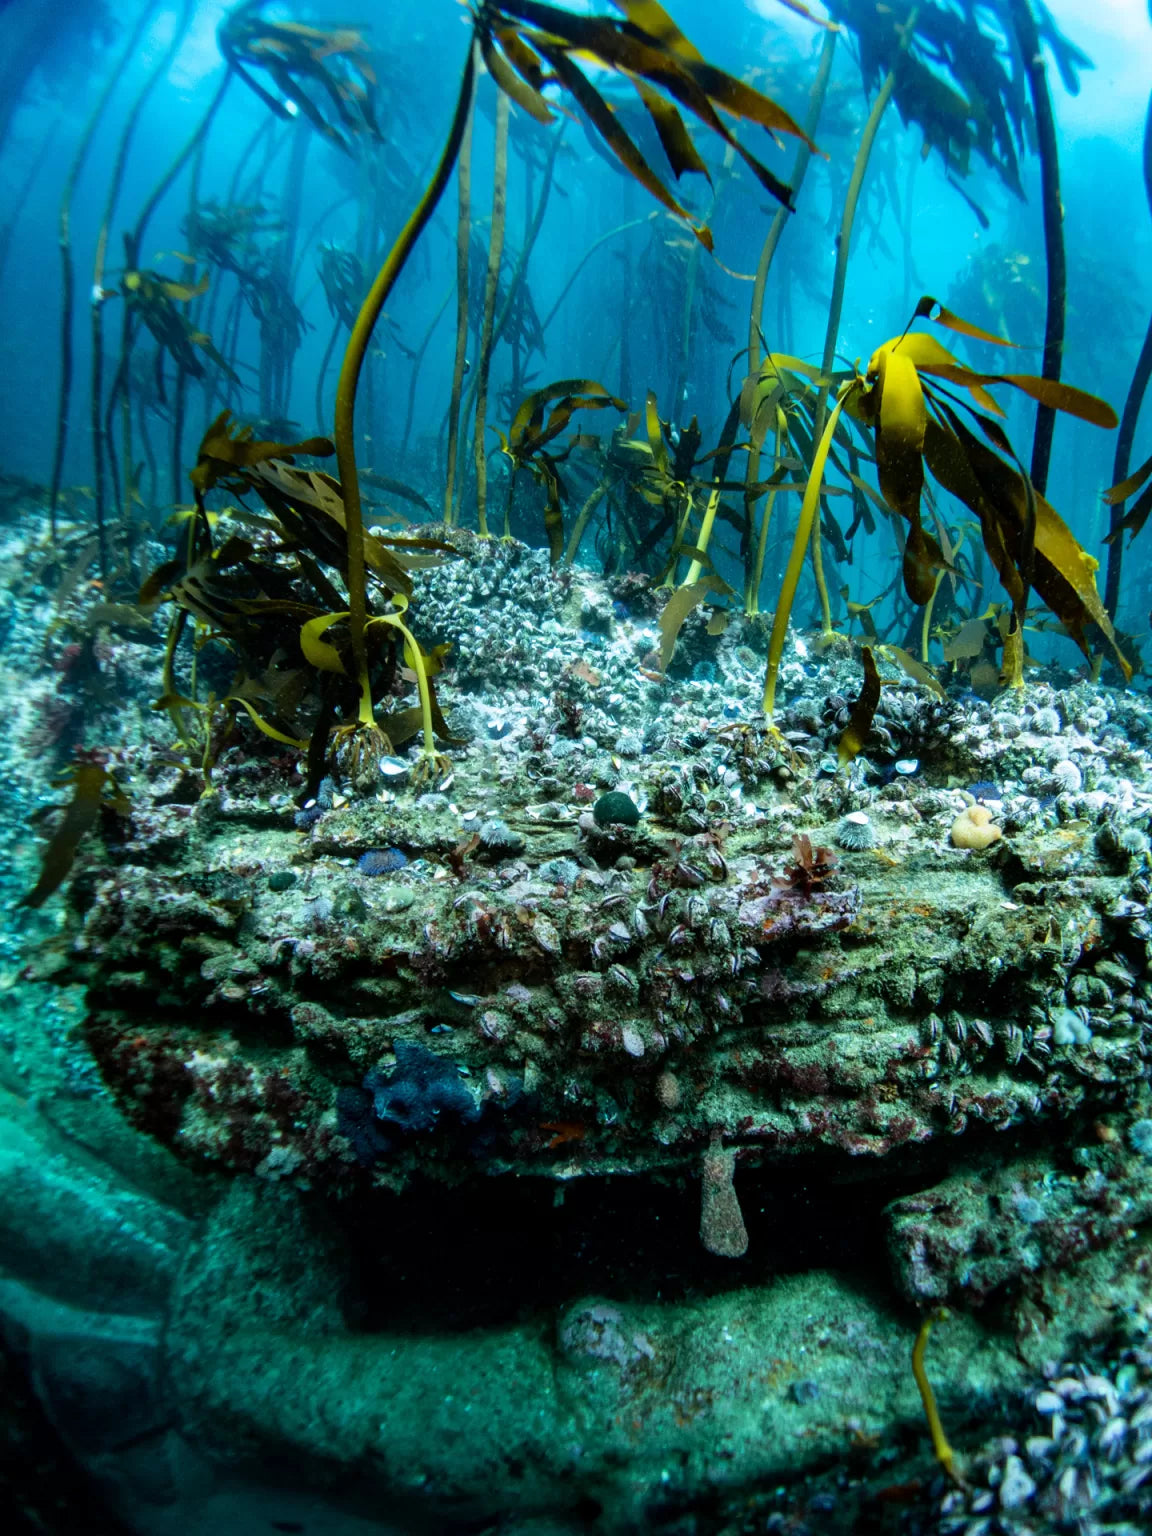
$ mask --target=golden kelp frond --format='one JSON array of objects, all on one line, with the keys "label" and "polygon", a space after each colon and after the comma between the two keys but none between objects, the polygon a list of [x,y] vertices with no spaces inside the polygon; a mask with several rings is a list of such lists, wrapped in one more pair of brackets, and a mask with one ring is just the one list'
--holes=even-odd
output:
[{"label": "golden kelp frond", "polygon": [[[237,375],[205,333],[195,330],[189,318],[178,307],[207,292],[209,285],[208,273],[196,284],[172,281],[153,271],[130,270],[123,274],[120,292],[130,310],[148,329],[161,348],[168,352],[180,370],[194,378],[202,378],[205,374],[196,349],[203,351],[232,382],[239,384]],[[162,387],[162,374],[157,370],[157,378]]]},{"label": "golden kelp frond", "polygon": [[362,262],[355,252],[330,244],[321,244],[317,270],[331,314],[351,330],[369,281]]},{"label": "golden kelp frond", "polygon": [[[875,350],[854,412],[874,428],[881,491],[888,505],[910,523],[904,556],[904,584],[909,597],[920,606],[928,602],[935,589],[936,573],[946,565],[939,545],[922,527],[920,511],[924,466],[978,515],[985,547],[1013,603],[1017,635],[1022,632],[1029,588],[1034,586],[1083,649],[1085,624],[1097,622],[1114,645],[1113,632],[1095,590],[1092,562],[1024,474],[997,455],[1017,459],[999,423],[971,407],[964,407],[998,454],[989,449],[961,420],[952,394],[932,388],[927,380],[937,377],[966,388],[980,407],[1003,414],[985,385],[1007,383],[1045,404],[1103,427],[1114,427],[1118,420],[1107,403],[1075,387],[1029,375],[981,373],[961,365],[933,336],[908,330]],[[955,331],[1004,346],[1010,344],[975,327],[924,297],[913,317],[929,317]],[[1040,524],[1051,549],[1059,552],[1055,560],[1041,553]]]},{"label": "golden kelp frond", "polygon": [[474,14],[482,51],[496,82],[540,121],[548,121],[549,106],[541,92],[552,81],[561,85],[581,109],[595,133],[624,168],[667,209],[685,221],[709,251],[713,241],[707,226],[696,222],[649,163],[615,111],[579,67],[578,59],[612,70],[632,86],[652,121],[675,179],[687,172],[708,175],[707,168],[678,109],[685,108],[743,159],[763,187],[784,204],[791,207],[791,190],[735,137],[718,114],[719,108],[740,119],[758,124],[773,134],[786,133],[808,141],[803,130],[777,102],[707,62],[654,0],[614,0],[626,21],[599,16],[578,16],[538,0],[478,0]]},{"label": "golden kelp frond", "polygon": [[660,653],[660,673],[666,672],[674,654],[679,633],[689,614],[711,594],[722,596],[732,596],[732,590],[716,573],[707,573],[690,585],[681,585],[672,592],[660,614],[659,625],[661,634]]},{"label": "golden kelp frond", "polygon": [[[271,741],[307,752],[309,794],[336,753],[343,771],[358,771],[348,752],[349,732],[364,766],[390,748],[373,715],[370,731],[334,724],[358,706],[365,681],[369,700],[390,694],[398,678],[415,679],[421,700],[416,711],[428,760],[443,764],[434,749],[434,738],[453,744],[430,679],[443,667],[443,646],[426,653],[402,619],[412,585],[409,569],[435,562],[455,552],[440,539],[363,533],[363,557],[367,571],[365,652],[357,653],[349,615],[347,514],[340,482],[328,474],[291,463],[292,452],[330,453],[326,438],[286,444],[257,439],[250,426],[237,430],[225,411],[205,433],[194,475],[196,507],[188,514],[185,553],[154,570],[141,595],[142,602],[170,602],[174,609],[165,655],[162,695],[155,707],[169,711],[180,738],[208,781],[217,756],[240,722],[250,724]],[[197,699],[194,665],[186,688],[178,680],[181,639],[194,627],[193,653],[212,643],[230,656],[235,675],[226,693]],[[255,496],[263,504],[260,512],[241,505],[209,513],[203,498],[218,483],[238,498]],[[239,522],[251,538],[230,533],[214,548],[216,533]]]},{"label": "golden kelp frond", "polygon": [[[973,152],[979,155],[1017,196],[1022,196],[1018,162],[1034,141],[1034,123],[1007,5],[955,6],[932,0],[825,0],[831,17],[852,32],[856,41],[865,88],[871,92],[889,73],[894,73],[893,99],[904,123],[915,123],[923,131],[925,152],[937,149],[950,175],[967,176]],[[1058,32],[1048,16],[1044,35],[1066,80],[1075,81],[1078,71],[1091,62]]]},{"label": "golden kelp frond", "polygon": [[[302,470],[282,461],[281,455],[272,455],[251,466],[247,473],[248,484],[275,514],[289,542],[313,557],[346,573],[346,513],[340,483],[321,471]],[[380,539],[365,530],[363,540],[365,564],[375,577],[392,592],[411,594],[411,582],[402,560],[391,552]]]},{"label": "golden kelp frond", "polygon": [[[979,372],[960,363],[955,356],[928,334],[906,330],[901,336],[891,339],[875,352],[868,368],[870,378],[881,356],[898,351],[913,362],[919,373],[939,377],[966,388],[982,408],[1003,416],[1003,410],[984,386],[999,383],[1009,384],[1042,404],[1106,429],[1114,429],[1118,424],[1116,413],[1106,402],[1088,392],[1058,381],[1027,374]],[[964,335],[1002,346],[1013,346],[1011,342],[986,332],[946,310],[930,297],[924,297],[919,302],[912,318],[927,317]]]},{"label": "golden kelp frond", "polygon": [[928,318],[943,326],[967,337],[1005,346],[1015,347],[1019,344],[987,331],[963,319],[948,309],[933,297],[925,295],[919,300],[912,318]]},{"label": "golden kelp frond", "polygon": [[[368,59],[369,49],[361,33],[347,27],[326,31],[292,22],[273,22],[256,14],[260,5],[240,5],[222,20],[216,37],[226,63],[276,115],[289,119],[297,108],[325,138],[350,153],[352,139],[363,134],[380,137],[375,112],[376,75]],[[271,90],[254,78],[257,71],[264,73],[275,90]]]},{"label": "golden kelp frond", "polygon": [[849,721],[840,738],[837,749],[839,762],[844,765],[851,762],[860,754],[869,733],[881,695],[881,681],[872,650],[864,645],[861,652],[864,675],[860,693],[852,706]]},{"label": "golden kelp frond", "polygon": [[[1024,472],[1007,463],[964,425],[957,412],[945,401],[933,398],[934,419],[928,422],[925,438],[925,462],[933,477],[979,516],[984,545],[1011,600],[1021,628],[1028,587],[1033,588],[1084,652],[1089,655],[1085,630],[1090,623],[1098,626],[1110,642],[1125,678],[1131,676],[1131,666],[1118,648],[1110,620],[1096,590],[1095,573],[1099,563],[1082,548],[1053,507],[1029,485]],[[1028,536],[1029,521],[1034,525],[1030,550]]]},{"label": "golden kelp frond", "polygon": [[58,889],[71,870],[79,844],[96,823],[103,809],[107,808],[122,816],[128,814],[130,804],[110,771],[100,761],[80,759],[67,771],[59,782],[71,786],[72,794],[59,825],[50,840],[43,856],[40,875],[35,886],[20,902],[21,906],[38,908]]},{"label": "golden kelp frond", "polygon": [[552,563],[557,564],[564,552],[564,532],[562,504],[568,493],[557,467],[568,457],[576,443],[571,441],[561,453],[545,451],[568,426],[572,416],[577,410],[611,408],[625,411],[626,403],[608,392],[602,385],[588,379],[566,379],[533,391],[519,404],[507,434],[496,429],[502,451],[512,462],[504,527],[507,531],[512,499],[518,470],[527,466],[545,491],[544,520]]},{"label": "golden kelp frond", "polygon": [[[627,404],[591,379],[566,379],[543,387],[529,394],[520,404],[511,423],[507,443],[512,455],[525,459],[554,439],[566,429],[575,410],[613,408],[624,411]],[[545,409],[551,407],[545,421]]]},{"label": "golden kelp frond", "polygon": [[1106,537],[1105,542],[1111,544],[1121,537],[1124,531],[1129,531],[1131,539],[1138,535],[1152,513],[1152,455],[1134,473],[1104,493],[1104,500],[1110,506],[1117,506],[1143,487],[1143,491],[1115,528]]},{"label": "golden kelp frond", "polygon": [[[764,706],[771,715],[784,631],[818,499],[825,491],[822,474],[834,440],[836,418],[842,409],[874,436],[880,489],[885,505],[908,523],[901,574],[908,597],[929,612],[944,573],[958,574],[957,553],[938,518],[943,544],[922,525],[924,471],[977,515],[983,545],[1011,601],[1004,637],[1004,682],[1021,685],[1024,662],[1023,636],[1030,591],[1035,591],[1087,656],[1090,625],[1102,630],[1126,679],[1133,669],[1118,647],[1111,621],[1095,587],[1096,560],[1081,547],[1056,511],[1034,488],[999,421],[934,382],[941,378],[968,389],[979,405],[992,402],[985,385],[1007,383],[1050,405],[1101,426],[1115,426],[1116,416],[1105,402],[1085,392],[1028,375],[979,373],[962,365],[930,335],[907,330],[875,350],[865,374],[841,382],[837,403],[815,455],[803,444],[799,455],[811,464],[797,538],[776,613]],[[783,389],[783,359],[775,357],[745,389],[744,411],[754,422],[756,409],[776,410],[788,393],[803,397],[805,386],[797,376],[794,392]],[[915,313],[975,339],[1002,345],[1011,344],[973,325],[925,297]],[[1116,493],[1134,490],[1143,478],[1139,472]],[[923,644],[926,659],[928,623],[925,619]],[[1142,473],[1152,477],[1152,460]]]},{"label": "golden kelp frond", "polygon": [[213,487],[220,478],[232,472],[249,468],[274,458],[290,460],[294,454],[303,453],[324,457],[331,455],[335,450],[330,440],[318,437],[291,444],[278,443],[254,440],[251,427],[243,427],[232,433],[232,412],[224,409],[204,434],[198,452],[197,464],[190,475],[193,485],[202,493]]}]

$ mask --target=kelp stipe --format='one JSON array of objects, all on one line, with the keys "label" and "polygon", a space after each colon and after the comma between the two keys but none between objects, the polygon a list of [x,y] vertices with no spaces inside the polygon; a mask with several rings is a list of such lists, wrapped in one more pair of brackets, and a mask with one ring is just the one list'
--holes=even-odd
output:
[{"label": "kelp stipe", "polygon": [[121,54],[109,75],[85,126],[69,169],[60,203],[58,240],[61,262],[60,376],[55,437],[49,493],[49,513],[52,536],[56,538],[56,522],[67,442],[73,377],[73,342],[75,267],[72,255],[72,203],[95,137],[127,63],[134,57],[144,34],[151,22],[156,6],[143,7]]},{"label": "kelp stipe", "polygon": [[[1127,480],[1138,420],[1149,381],[1152,376],[1152,316],[1150,316],[1121,415],[1112,474],[1114,485],[1106,498],[1111,508],[1108,539],[1109,549],[1105,593],[1105,605],[1110,616],[1115,619],[1119,601],[1123,555],[1123,531],[1130,528],[1132,538],[1139,531],[1152,508],[1152,492],[1146,492],[1126,515],[1123,502],[1136,488],[1120,492],[1121,485]],[[1152,95],[1150,95],[1145,122],[1142,150],[1143,183],[1150,214],[1152,214]]]},{"label": "kelp stipe", "polygon": [[[177,54],[190,25],[194,8],[192,0],[184,0],[177,23],[167,47],[151,67],[130,108],[118,142],[97,237],[92,276],[90,418],[93,455],[93,484],[101,575],[106,580],[109,573],[109,555],[105,500],[105,439],[102,415],[104,398],[103,303],[106,296],[104,286],[108,241],[126,169],[129,150],[143,110],[149,98],[166,74]],[[115,458],[108,458],[107,463],[114,482],[118,479]]]},{"label": "kelp stipe", "polygon": [[420,201],[388,255],[360,311],[350,337],[337,388],[334,433],[346,521],[349,609],[349,620],[353,658],[359,684],[358,725],[362,731],[378,735],[369,682],[364,637],[366,606],[363,515],[355,453],[354,428],[356,391],[371,335],[384,305],[415,244],[437,206],[453,170],[468,119],[475,80],[475,50],[470,46],[460,85],[454,117],[439,164]]}]

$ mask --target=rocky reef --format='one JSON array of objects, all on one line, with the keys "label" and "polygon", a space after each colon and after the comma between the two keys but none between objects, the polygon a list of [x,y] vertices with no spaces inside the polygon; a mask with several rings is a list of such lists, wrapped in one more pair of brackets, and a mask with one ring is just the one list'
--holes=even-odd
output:
[{"label": "rocky reef", "polygon": [[[436,688],[459,745],[434,783],[414,783],[415,753],[385,757],[354,782],[335,772],[306,800],[302,762],[254,733],[224,750],[208,775],[176,755],[155,713],[156,647],[113,635],[105,665],[124,669],[120,740],[104,742],[128,802],[83,844],[58,919],[27,918],[18,994],[28,1018],[55,994],[76,1020],[47,1059],[12,1032],[13,1091],[60,1096],[77,1128],[97,1101],[107,1147],[147,1147],[150,1210],[165,1234],[128,1263],[156,1282],[146,1304],[156,1391],[178,1405],[179,1435],[214,1465],[293,1454],[314,1483],[324,1465],[394,1493],[412,1520],[517,1518],[502,1529],[705,1530],[842,1529],[887,1486],[906,1530],[1022,1530],[1036,1508],[1088,1519],[1084,1462],[1104,1461],[1125,1510],[1146,1499],[1147,1305],[1152,987],[1148,979],[1152,717],[1146,698],[1055,673],[993,701],[889,675],[864,753],[845,768],[835,752],[860,681],[850,645],[788,647],[775,728],[759,712],[765,636],[755,620],[688,618],[667,676],[658,672],[660,593],[636,577],[609,583],[513,543],[464,539],[462,557],[423,577],[417,633],[453,646]],[[907,1356],[919,1314],[947,1303],[956,1316],[932,1341],[942,1412],[979,1473],[959,1492],[934,1475]],[[452,1289],[443,1330],[417,1305],[408,1337],[374,1293],[372,1276],[402,1316],[442,1263],[470,1267],[465,1232],[495,1278]],[[501,1242],[550,1273],[539,1307],[513,1278]],[[27,1159],[67,1159],[27,1123]],[[6,1218],[14,1228],[40,1198],[21,1183]],[[1039,1431],[1028,1421],[1045,1391],[1061,1399]],[[991,1417],[1004,1425],[998,1449],[977,1449]],[[29,1258],[33,1296],[57,1283]],[[13,667],[30,610],[13,612]],[[28,755],[28,721],[16,722],[12,750]],[[14,864],[30,886],[31,847]]]}]

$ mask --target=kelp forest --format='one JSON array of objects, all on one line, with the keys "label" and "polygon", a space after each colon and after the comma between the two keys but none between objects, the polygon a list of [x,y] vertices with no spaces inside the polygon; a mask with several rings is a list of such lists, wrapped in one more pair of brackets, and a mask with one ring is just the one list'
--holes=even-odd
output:
[{"label": "kelp forest", "polygon": [[285,1532],[539,1536],[1137,1536],[1152,1529],[1152,401],[1152,9],[1135,0],[253,0],[0,0],[0,692],[0,1441],[0,1519],[47,1536]]},{"label": "kelp forest", "polygon": [[[1147,215],[1130,208],[1131,241],[1101,266],[1063,195],[1054,115],[1093,61],[1036,0],[972,0],[737,7],[712,62],[655,0],[626,0],[592,13],[525,0],[452,7],[422,36],[391,6],[364,28],[248,2],[221,13],[211,41],[192,1],[113,14],[94,3],[73,15],[104,70],[86,121],[59,126],[49,164],[65,168],[56,211],[58,283],[37,314],[35,449],[8,500],[44,492],[51,520],[43,562],[62,640],[87,647],[103,625],[150,628],[166,651],[163,703],[178,741],[206,761],[237,725],[310,752],[312,790],[330,758],[419,736],[431,777],[451,739],[432,680],[445,658],[420,623],[420,567],[451,558],[459,533],[546,545],[552,563],[646,583],[660,615],[656,676],[674,666],[679,628],[698,609],[716,630],[736,618],[764,656],[764,708],[770,725],[789,626],[861,658],[861,676],[909,676],[936,690],[959,681],[983,694],[1025,686],[1034,665],[1083,666],[1127,682],[1138,672],[1147,583],[1125,554],[1152,511],[1152,447],[1139,419],[1152,359],[1147,299],[1124,264],[1152,215],[1152,139],[1144,138]],[[22,62],[33,93],[67,90],[56,74],[62,42],[31,30]],[[931,251],[934,294],[922,293],[922,232],[946,219],[965,237],[952,269]],[[156,132],[173,72],[195,44],[201,72],[180,99],[180,134]],[[413,674],[418,698],[390,717],[375,710],[398,666]],[[0,257],[10,261],[20,204],[10,212]],[[449,95],[445,57],[454,46],[460,67]]]}]

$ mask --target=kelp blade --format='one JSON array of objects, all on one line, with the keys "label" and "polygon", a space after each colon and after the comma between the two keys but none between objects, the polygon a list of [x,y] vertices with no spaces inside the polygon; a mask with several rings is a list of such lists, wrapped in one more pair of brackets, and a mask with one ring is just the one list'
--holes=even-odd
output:
[{"label": "kelp blade", "polygon": [[849,721],[840,738],[837,751],[840,764],[846,764],[854,760],[862,749],[872,725],[881,694],[881,682],[872,650],[868,647],[862,647],[862,658],[864,677],[860,692],[852,707]]},{"label": "kelp blade", "polygon": [[104,797],[104,789],[108,776],[103,764],[77,764],[71,775],[72,795],[60,824],[45,850],[39,879],[34,887],[18,904],[38,909],[62,884],[72,867],[79,844],[98,818]]}]

